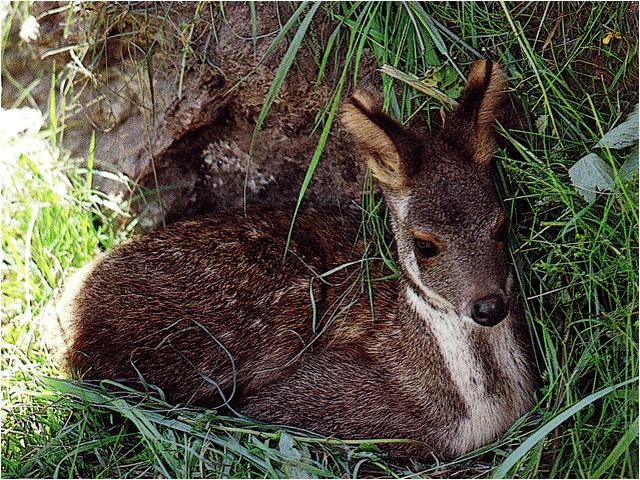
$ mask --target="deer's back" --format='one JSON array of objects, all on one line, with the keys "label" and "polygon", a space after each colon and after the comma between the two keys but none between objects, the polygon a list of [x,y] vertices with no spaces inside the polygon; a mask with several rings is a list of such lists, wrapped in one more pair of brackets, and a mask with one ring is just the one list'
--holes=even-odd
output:
[{"label": "deer's back", "polygon": [[[248,214],[211,215],[173,225],[148,235],[133,239],[101,257],[86,274],[68,312],[73,341],[66,353],[66,364],[84,378],[140,379],[161,387],[171,399],[211,404],[215,398],[250,394],[265,385],[289,375],[306,355],[339,337],[345,341],[359,336],[356,319],[370,308],[357,283],[358,264],[347,265],[362,256],[361,242],[357,241],[359,221],[353,214],[305,212],[298,218],[287,256],[283,261],[291,214],[264,208]],[[318,276],[332,270],[336,271],[325,279]],[[340,307],[346,304],[351,305],[343,315]]]}]

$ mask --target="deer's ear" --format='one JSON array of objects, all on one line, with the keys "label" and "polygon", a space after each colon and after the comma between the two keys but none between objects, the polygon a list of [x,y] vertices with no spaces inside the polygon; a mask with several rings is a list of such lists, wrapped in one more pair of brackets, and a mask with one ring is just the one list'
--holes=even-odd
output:
[{"label": "deer's ear", "polygon": [[380,103],[368,92],[359,90],[348,99],[342,106],[340,117],[342,123],[353,137],[358,148],[365,157],[374,177],[385,187],[397,190],[402,189],[405,178],[398,143],[404,133],[404,127],[395,121],[383,112]]},{"label": "deer's ear", "polygon": [[504,91],[506,84],[506,76],[498,64],[485,60],[477,60],[472,65],[459,104],[447,118],[444,131],[449,140],[463,149],[479,164],[489,164],[496,150],[495,131],[495,122],[499,112],[506,98]]}]

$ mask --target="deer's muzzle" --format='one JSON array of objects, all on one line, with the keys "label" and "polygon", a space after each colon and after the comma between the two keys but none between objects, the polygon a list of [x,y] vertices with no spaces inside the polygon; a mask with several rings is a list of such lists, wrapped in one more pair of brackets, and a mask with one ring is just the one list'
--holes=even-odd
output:
[{"label": "deer's muzzle", "polygon": [[507,315],[510,308],[502,295],[493,294],[475,301],[472,311],[472,317],[475,322],[483,326],[494,326],[501,322]]}]

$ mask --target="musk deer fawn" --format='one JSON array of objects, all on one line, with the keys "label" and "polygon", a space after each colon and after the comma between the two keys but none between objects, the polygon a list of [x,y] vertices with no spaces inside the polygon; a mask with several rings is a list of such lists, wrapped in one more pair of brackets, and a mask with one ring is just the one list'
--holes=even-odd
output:
[{"label": "musk deer fawn", "polygon": [[122,244],[80,271],[60,302],[58,322],[65,345],[62,359],[70,372],[85,379],[112,379],[156,385],[170,400],[216,407],[227,404],[253,418],[345,438],[403,438],[417,441],[394,447],[394,455],[418,455],[433,451],[451,457],[492,441],[531,406],[535,380],[528,330],[513,301],[514,280],[506,256],[506,219],[494,189],[492,171],[495,114],[504,98],[505,77],[498,65],[479,60],[473,64],[459,104],[447,117],[444,127],[434,133],[403,126],[383,113],[378,103],[366,92],[355,93],[343,106],[341,118],[382,189],[388,206],[400,270],[399,277],[384,276],[383,262],[370,259],[373,290],[357,280],[364,263],[355,261],[365,255],[358,213],[306,210],[298,216],[287,256],[283,257],[291,213],[261,207],[249,213],[214,214],[172,225]]}]

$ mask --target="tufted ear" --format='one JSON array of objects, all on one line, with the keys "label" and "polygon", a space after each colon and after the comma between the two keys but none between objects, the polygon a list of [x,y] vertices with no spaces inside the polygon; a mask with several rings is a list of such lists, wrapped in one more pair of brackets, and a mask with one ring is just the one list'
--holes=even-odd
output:
[{"label": "tufted ear", "polygon": [[365,157],[374,177],[385,187],[394,190],[400,190],[405,186],[406,174],[405,169],[402,164],[401,147],[402,140],[407,134],[404,127],[383,112],[380,103],[368,92],[359,90],[350,97],[342,106],[340,118],[342,123],[352,135],[357,146]]},{"label": "tufted ear", "polygon": [[495,129],[495,122],[498,114],[506,97],[504,91],[506,84],[506,76],[498,64],[485,60],[477,60],[472,64],[464,90],[457,106],[447,117],[443,133],[449,142],[455,144],[464,151],[476,162],[482,164],[489,164],[496,150]]}]

